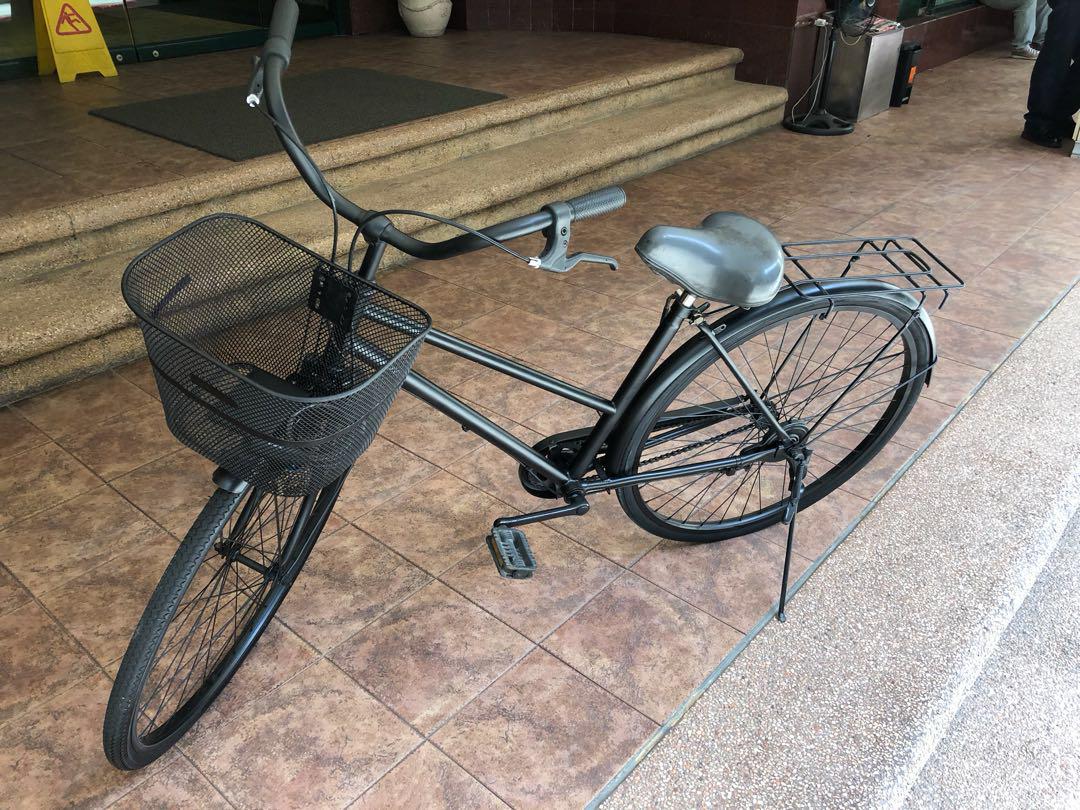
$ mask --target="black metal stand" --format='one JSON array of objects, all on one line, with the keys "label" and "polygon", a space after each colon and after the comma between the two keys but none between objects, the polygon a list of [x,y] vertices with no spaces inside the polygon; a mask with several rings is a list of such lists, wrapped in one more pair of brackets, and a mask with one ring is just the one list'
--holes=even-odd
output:
[{"label": "black metal stand", "polygon": [[784,127],[797,133],[821,136],[829,136],[851,134],[854,130],[854,123],[830,113],[826,107],[826,100],[831,76],[832,64],[836,47],[837,27],[834,19],[829,25],[827,52],[821,73],[820,82],[813,108],[804,117],[796,118],[794,112],[782,122]]},{"label": "black metal stand", "polygon": [[781,622],[786,621],[786,604],[790,569],[795,533],[796,519],[800,502],[804,489],[804,480],[808,465],[809,450],[804,448],[801,452],[797,450],[789,456],[790,477],[789,482],[789,501],[784,513],[783,522],[788,527],[785,557],[778,605],[777,620]]}]

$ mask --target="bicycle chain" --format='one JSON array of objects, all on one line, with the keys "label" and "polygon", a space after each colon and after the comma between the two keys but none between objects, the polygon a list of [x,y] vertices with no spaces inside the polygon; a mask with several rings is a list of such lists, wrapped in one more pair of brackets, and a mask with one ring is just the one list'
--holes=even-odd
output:
[{"label": "bicycle chain", "polygon": [[721,440],[754,427],[753,425],[744,425],[739,427],[706,439],[700,440],[671,451],[650,458],[639,462],[639,467],[644,465],[666,460],[667,459]]}]

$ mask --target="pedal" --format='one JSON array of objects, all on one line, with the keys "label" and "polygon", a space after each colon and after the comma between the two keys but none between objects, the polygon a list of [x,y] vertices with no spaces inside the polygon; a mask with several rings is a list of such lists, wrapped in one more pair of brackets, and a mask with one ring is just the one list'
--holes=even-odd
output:
[{"label": "pedal", "polygon": [[536,562],[525,535],[521,530],[503,526],[494,526],[487,538],[487,543],[500,576],[505,578],[524,579],[531,577],[536,569]]}]

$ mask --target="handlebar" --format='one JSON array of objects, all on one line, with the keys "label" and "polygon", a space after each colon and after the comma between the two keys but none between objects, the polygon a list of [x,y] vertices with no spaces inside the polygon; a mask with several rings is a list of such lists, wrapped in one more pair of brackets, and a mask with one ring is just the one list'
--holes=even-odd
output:
[{"label": "handlebar", "polygon": [[[296,0],[275,0],[269,28],[269,35],[256,61],[248,91],[248,104],[257,107],[264,94],[267,112],[273,121],[280,142],[305,182],[318,198],[346,219],[357,225],[368,243],[380,240],[416,258],[429,260],[446,259],[490,246],[490,242],[480,236],[468,233],[438,242],[429,242],[415,238],[399,230],[383,215],[364,209],[339,193],[329,182],[307,152],[290,119],[283,96],[281,77],[289,65],[299,10]],[[612,186],[568,200],[572,221],[599,216],[622,207],[626,201],[626,194],[620,187]],[[497,241],[509,240],[543,231],[555,223],[554,213],[546,208],[481,230],[482,234]]]}]

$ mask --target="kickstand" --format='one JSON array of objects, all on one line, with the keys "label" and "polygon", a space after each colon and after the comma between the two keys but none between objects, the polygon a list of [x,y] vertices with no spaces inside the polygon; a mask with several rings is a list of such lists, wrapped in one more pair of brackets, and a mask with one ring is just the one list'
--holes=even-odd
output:
[{"label": "kickstand", "polygon": [[780,622],[786,621],[785,606],[786,608],[789,575],[795,534],[796,518],[799,507],[799,503],[804,491],[804,480],[807,469],[809,451],[805,450],[789,455],[789,497],[782,521],[788,528],[784,564],[776,619]]}]

